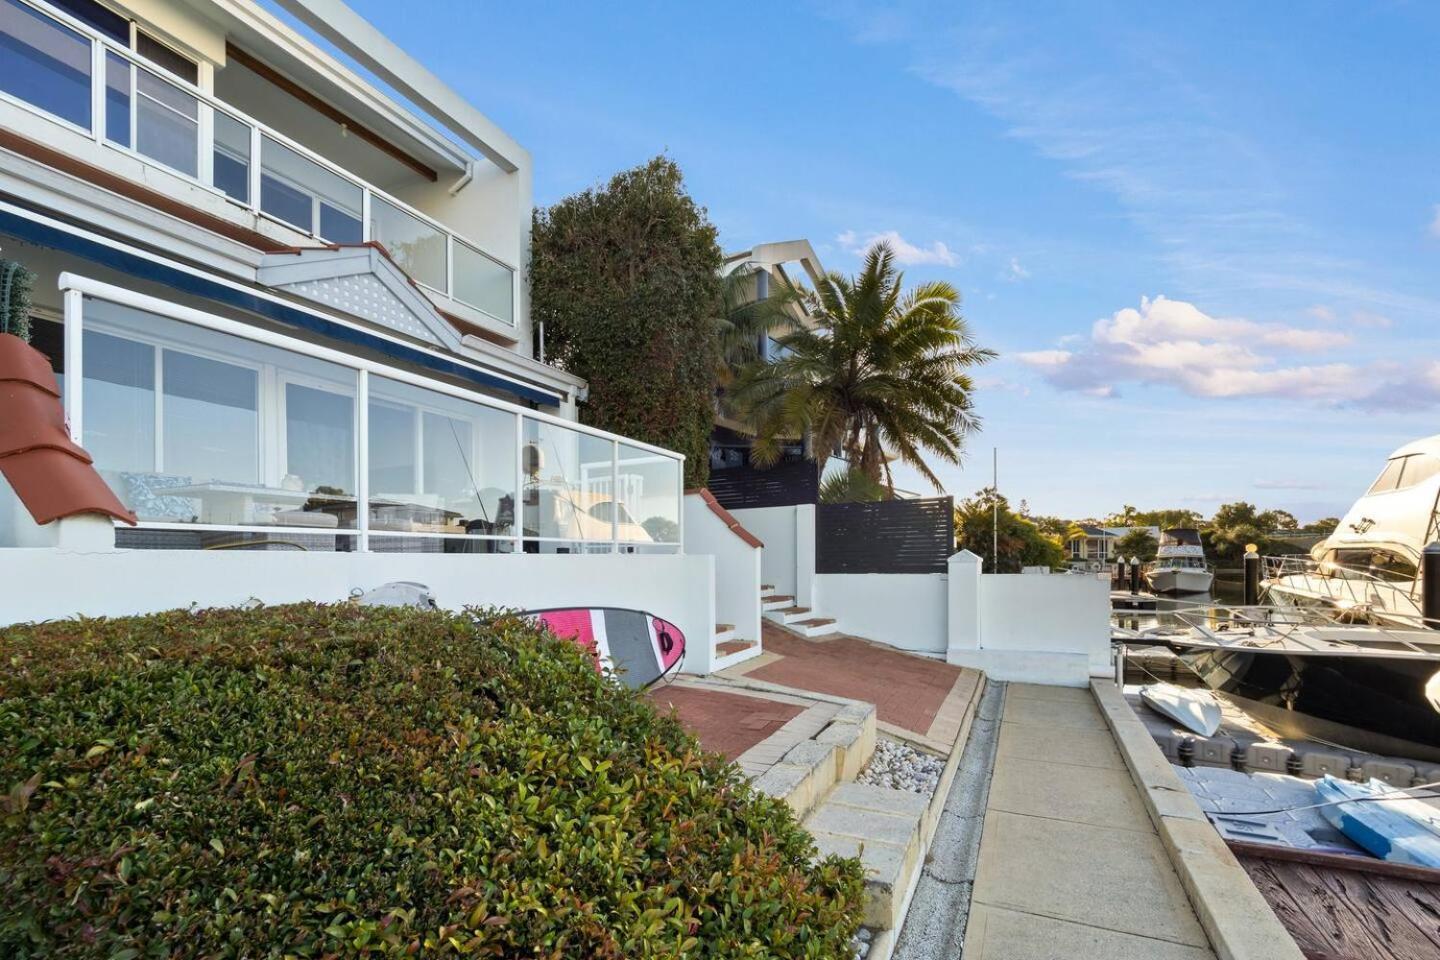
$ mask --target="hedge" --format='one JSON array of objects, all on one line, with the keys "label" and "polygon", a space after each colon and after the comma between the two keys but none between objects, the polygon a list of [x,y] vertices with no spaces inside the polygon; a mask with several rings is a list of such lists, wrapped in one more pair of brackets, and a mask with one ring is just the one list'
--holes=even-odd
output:
[{"label": "hedge", "polygon": [[13,627],[0,634],[0,943],[3,957],[299,957],[391,955],[502,957],[847,957],[860,910],[861,879],[855,860],[816,859],[813,843],[784,804],[752,792],[731,764],[701,750],[673,719],[658,715],[643,697],[599,676],[585,653],[508,615],[294,604],[255,610],[219,609]]}]

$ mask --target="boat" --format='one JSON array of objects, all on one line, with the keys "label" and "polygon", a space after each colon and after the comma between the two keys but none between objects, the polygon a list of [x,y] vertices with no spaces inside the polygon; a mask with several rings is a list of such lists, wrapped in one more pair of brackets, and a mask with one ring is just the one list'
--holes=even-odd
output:
[{"label": "boat", "polygon": [[1162,533],[1157,552],[1157,558],[1144,568],[1143,574],[1153,593],[1208,594],[1214,579],[1213,573],[1206,561],[1199,531],[1192,528],[1171,528]]},{"label": "boat", "polygon": [[1368,490],[1354,503],[1332,533],[1313,547],[1308,556],[1266,557],[1262,583],[1262,599],[1270,604],[1318,608],[1344,620],[1405,626],[1422,625],[1422,585],[1417,577],[1424,545],[1440,537],[1437,509],[1440,505],[1440,439],[1439,435],[1410,442],[1393,452]]},{"label": "boat", "polygon": [[1412,745],[1418,749],[1400,755],[1436,754],[1440,744],[1440,631],[1375,624],[1340,624],[1322,611],[1295,608],[1233,607],[1211,603],[1168,612],[1169,624],[1139,631],[1115,629],[1114,635],[1121,641],[1166,644],[1210,689],[1275,709],[1277,714],[1306,715],[1349,730],[1373,733],[1387,742],[1384,753]]},{"label": "boat", "polygon": [[1222,713],[1220,704],[1209,691],[1189,689],[1170,683],[1160,682],[1141,687],[1138,694],[1144,704],[1164,716],[1180,724],[1193,732],[1206,737],[1214,735],[1220,726]]},{"label": "boat", "polygon": [[1325,805],[1319,808],[1323,816],[1351,840],[1375,856],[1388,862],[1440,868],[1440,809],[1424,802],[1378,779],[1372,779],[1367,783],[1355,783],[1326,775],[1314,785],[1317,799]]}]

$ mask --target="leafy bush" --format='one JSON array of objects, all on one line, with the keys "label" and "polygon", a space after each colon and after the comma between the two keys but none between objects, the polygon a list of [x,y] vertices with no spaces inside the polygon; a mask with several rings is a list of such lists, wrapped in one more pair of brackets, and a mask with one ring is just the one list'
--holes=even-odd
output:
[{"label": "leafy bush", "polygon": [[599,676],[585,653],[506,615],[484,618],[396,609],[298,605],[254,610],[209,610],[15,627],[0,639],[0,852],[0,957],[300,957],[408,954],[496,957],[842,957],[857,923],[861,880],[854,860],[813,861],[813,843],[783,804],[752,792],[735,770],[634,694]]},{"label": "leafy bush", "polygon": [[713,223],[685,190],[682,174],[675,162],[663,156],[615,175],[606,185],[574,194],[533,213],[531,275],[532,321],[545,324],[546,358],[587,379],[590,390],[581,418],[595,426],[685,453],[685,487],[705,486],[720,356],[721,268],[723,259]]}]

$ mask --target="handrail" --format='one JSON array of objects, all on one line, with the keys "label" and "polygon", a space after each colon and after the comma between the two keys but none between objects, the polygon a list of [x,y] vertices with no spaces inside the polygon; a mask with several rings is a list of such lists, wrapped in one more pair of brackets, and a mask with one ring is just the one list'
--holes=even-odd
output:
[{"label": "handrail", "polygon": [[[262,169],[261,138],[265,136],[361,191],[362,208],[359,214],[362,241],[371,241],[371,200],[375,197],[422,222],[445,238],[446,289],[430,288],[507,326],[514,326],[516,266],[488,252],[482,245],[396,197],[380,189],[300,143],[122,45],[43,0],[17,0],[57,24],[80,35],[91,44],[90,74],[91,104],[89,135],[99,144],[156,165],[269,219],[280,219],[262,209],[256,172]],[[196,176],[174,168],[158,159],[139,152],[133,142],[127,147],[106,137],[107,85],[107,54],[111,54],[197,101],[201,109],[196,132]],[[456,295],[454,246],[458,242],[509,273],[511,280],[511,318],[507,320]],[[212,157],[217,144],[213,114],[217,111],[250,128],[252,133],[246,157],[251,185],[244,202],[230,196],[215,184],[212,171],[207,183],[207,158]],[[285,225],[322,240],[313,223],[307,227],[284,220]],[[132,114],[136,109],[137,84],[132,82],[128,95]]]}]

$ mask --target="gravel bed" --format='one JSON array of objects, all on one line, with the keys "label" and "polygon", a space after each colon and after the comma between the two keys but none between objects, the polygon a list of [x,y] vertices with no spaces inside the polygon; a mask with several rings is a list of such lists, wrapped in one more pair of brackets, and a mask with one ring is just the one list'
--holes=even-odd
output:
[{"label": "gravel bed", "polygon": [[877,740],[875,751],[870,761],[857,777],[857,782],[913,792],[928,797],[934,795],[944,764],[943,760],[896,741],[882,738]]},{"label": "gravel bed", "polygon": [[873,931],[865,927],[861,927],[851,944],[854,951],[855,960],[866,960],[872,944]]}]

